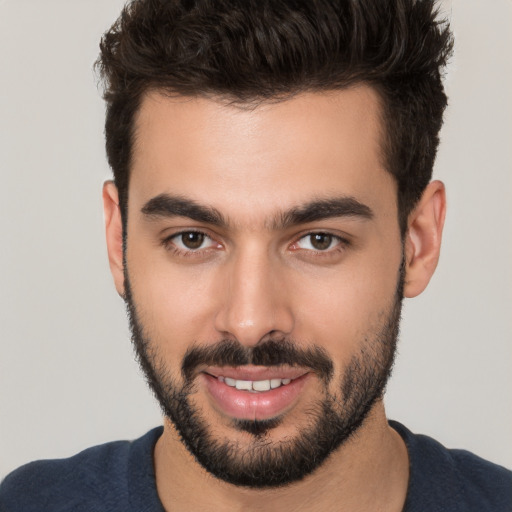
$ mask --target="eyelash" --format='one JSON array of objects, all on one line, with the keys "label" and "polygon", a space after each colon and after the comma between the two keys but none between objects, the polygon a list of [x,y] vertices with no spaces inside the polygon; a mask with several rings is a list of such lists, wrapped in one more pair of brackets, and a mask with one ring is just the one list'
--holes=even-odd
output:
[{"label": "eyelash", "polygon": [[[200,257],[207,251],[214,249],[216,247],[208,247],[204,249],[199,249],[195,250],[191,249],[185,250],[177,247],[173,240],[183,235],[192,233],[202,235],[206,238],[210,239],[213,243],[217,243],[217,247],[222,245],[205,232],[200,230],[188,229],[173,234],[163,239],[161,243],[165,249],[179,256],[186,257]],[[296,251],[303,250],[318,257],[329,257],[336,253],[342,252],[350,246],[351,242],[345,238],[326,231],[314,231],[303,234],[294,241],[289,247],[296,245],[302,240],[315,235],[322,235],[330,237],[336,242],[335,247],[324,250],[305,249],[297,248],[291,250]]]},{"label": "eyelash", "polygon": [[[335,253],[345,250],[350,244],[349,240],[338,235],[329,232],[321,231],[315,231],[313,232],[309,232],[299,237],[291,246],[299,244],[302,240],[306,240],[309,238],[311,243],[311,237],[318,235],[324,236],[330,238],[330,244],[335,243],[334,247],[329,247],[323,250],[314,248],[310,249],[301,249],[304,250],[309,253],[312,253],[319,256],[329,256]],[[300,247],[294,250],[300,251]]]},{"label": "eyelash", "polygon": [[[205,251],[208,251],[212,249],[212,246],[205,249],[200,249],[194,250],[190,249],[186,250],[177,247],[173,240],[178,238],[183,235],[192,233],[202,235],[206,238],[210,239],[212,242],[216,242],[212,237],[203,231],[191,229],[187,229],[173,234],[169,236],[162,240],[162,244],[165,249],[179,256],[184,257],[195,257],[203,255]],[[216,245],[220,245],[218,241]]]}]

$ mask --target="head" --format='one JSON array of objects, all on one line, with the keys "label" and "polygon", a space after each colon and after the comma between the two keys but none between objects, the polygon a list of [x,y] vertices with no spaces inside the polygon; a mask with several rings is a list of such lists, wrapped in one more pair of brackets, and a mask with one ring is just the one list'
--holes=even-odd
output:
[{"label": "head", "polygon": [[188,1],[136,0],[128,3],[116,22],[102,39],[100,57],[97,64],[104,82],[107,107],[105,134],[108,160],[113,170],[122,212],[126,218],[131,161],[135,135],[135,120],[144,96],[152,90],[188,97],[218,98],[243,106],[279,101],[304,92],[332,91],[363,83],[372,87],[379,96],[382,130],[381,149],[384,168],[394,176],[398,189],[398,209],[401,231],[405,233],[407,218],[430,180],[439,140],[438,136],[447,99],[441,81],[443,68],[452,50],[452,40],[447,26],[440,20],[433,0],[412,0],[385,2],[357,2],[352,0],[284,1]]},{"label": "head", "polygon": [[[452,46],[449,32],[436,18],[432,1],[362,2],[344,1],[180,1],[145,0],[130,2],[102,41],[99,66],[105,82],[107,152],[115,180],[104,189],[109,255],[117,288],[127,302],[134,342],[144,371],[164,411],[189,450],[208,471],[231,483],[260,487],[282,485],[298,480],[316,469],[358,430],[381,398],[393,363],[403,294],[414,296],[426,286],[437,262],[444,209],[443,187],[430,181],[446,99],[440,73]],[[253,381],[251,391],[233,388],[231,379],[242,387]],[[270,390],[264,387],[281,378],[280,386]]]}]

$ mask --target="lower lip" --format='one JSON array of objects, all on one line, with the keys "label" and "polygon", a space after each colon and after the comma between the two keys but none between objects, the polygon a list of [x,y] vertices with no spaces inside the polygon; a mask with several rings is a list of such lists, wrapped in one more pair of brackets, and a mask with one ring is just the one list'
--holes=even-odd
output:
[{"label": "lower lip", "polygon": [[237,419],[261,420],[270,419],[282,414],[291,408],[296,402],[310,374],[307,374],[293,380],[288,384],[263,392],[252,392],[240,390],[230,386],[207,374],[202,374],[207,390],[220,410],[227,415]]}]

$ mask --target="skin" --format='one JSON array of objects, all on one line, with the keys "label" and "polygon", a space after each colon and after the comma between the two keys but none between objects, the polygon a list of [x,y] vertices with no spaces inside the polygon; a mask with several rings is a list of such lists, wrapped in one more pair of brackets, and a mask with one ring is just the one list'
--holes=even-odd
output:
[{"label": "skin", "polygon": [[[395,180],[384,168],[380,150],[381,130],[379,97],[370,87],[361,86],[336,92],[302,94],[282,102],[241,109],[212,98],[168,98],[153,91],[144,98],[136,123],[136,136],[129,190],[126,258],[135,304],[153,343],[171,371],[178,375],[183,356],[193,342],[212,343],[224,338],[235,339],[247,346],[255,346],[272,333],[288,337],[306,345],[311,341],[325,349],[334,364],[334,387],[363,340],[375,334],[392,305],[404,247],[406,264],[404,295],[411,298],[422,292],[434,272],[438,260],[445,209],[444,185],[436,180],[428,186],[408,222],[409,230],[403,242],[399,231]],[[255,490],[233,486],[210,476],[185,449],[169,420],[154,450],[157,488],[162,504],[169,510],[234,511],[238,510],[401,511],[405,499],[408,477],[407,451],[399,435],[388,426],[382,401],[377,402],[356,434],[345,443],[314,473],[287,488]],[[352,197],[372,210],[372,217],[342,216],[286,227],[273,225],[281,213],[319,198]],[[177,195],[219,210],[228,222],[221,227],[183,217],[147,216],[140,211],[149,200],[163,193]],[[118,293],[124,294],[122,228],[117,191],[112,182],[106,182],[103,193],[109,261]],[[307,419],[307,409],[318,400],[319,383],[312,377],[280,425],[269,433],[273,442],[291,435]],[[234,429],[200,384],[194,401],[216,435],[248,444],[251,436]],[[176,237],[169,242],[170,235],[196,228],[207,234],[213,242],[193,253],[176,252]],[[310,232],[330,233],[349,242],[335,243],[326,251],[314,251],[307,243]]]}]

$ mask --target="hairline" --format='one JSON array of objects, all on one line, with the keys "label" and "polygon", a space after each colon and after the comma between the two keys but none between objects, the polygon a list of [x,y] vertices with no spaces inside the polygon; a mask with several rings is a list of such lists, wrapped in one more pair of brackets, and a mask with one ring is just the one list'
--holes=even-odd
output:
[{"label": "hairline", "polygon": [[[205,99],[219,104],[225,107],[239,108],[241,110],[255,110],[263,106],[268,105],[283,103],[303,94],[330,94],[360,87],[368,87],[376,94],[377,106],[379,157],[379,163],[383,170],[391,175],[397,188],[395,195],[399,226],[402,238],[404,238],[406,230],[403,222],[400,201],[399,182],[398,178],[390,169],[391,164],[389,156],[390,149],[389,128],[386,118],[386,112],[389,107],[378,83],[367,80],[347,80],[347,83],[329,87],[297,87],[285,93],[276,94],[267,96],[255,94],[242,98],[230,92],[210,91],[196,91],[188,93],[183,93],[174,88],[156,84],[150,84],[137,94],[137,106],[133,113],[130,134],[130,152],[127,170],[126,190],[122,200],[125,204],[120,204],[123,223],[123,233],[127,230],[128,207],[134,149],[137,143],[138,127],[138,121],[145,99],[154,94],[169,99]],[[409,212],[414,208],[413,204]]]}]

